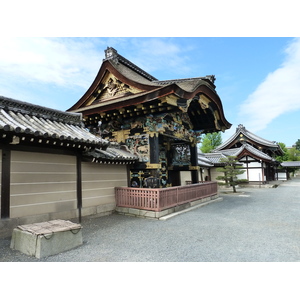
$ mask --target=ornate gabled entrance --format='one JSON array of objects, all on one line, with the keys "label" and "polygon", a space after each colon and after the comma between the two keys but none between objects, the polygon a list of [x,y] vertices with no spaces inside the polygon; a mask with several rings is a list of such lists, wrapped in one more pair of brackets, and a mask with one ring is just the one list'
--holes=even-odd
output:
[{"label": "ornate gabled entrance", "polygon": [[192,183],[199,183],[198,172],[197,144],[202,133],[227,130],[231,125],[225,118],[221,101],[215,90],[215,76],[160,81],[117,53],[114,48],[107,48],[103,62],[97,76],[89,89],[83,96],[69,111],[82,113],[86,127],[93,133],[113,143],[117,142],[125,149],[138,156],[138,161],[129,168],[128,186],[136,188],[164,188],[179,185],[179,178],[180,171],[191,171]]}]

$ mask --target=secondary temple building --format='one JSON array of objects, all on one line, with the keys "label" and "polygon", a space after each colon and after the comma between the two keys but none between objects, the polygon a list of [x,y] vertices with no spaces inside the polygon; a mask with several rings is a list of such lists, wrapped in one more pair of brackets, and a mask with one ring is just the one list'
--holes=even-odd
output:
[{"label": "secondary temple building", "polygon": [[[202,133],[227,130],[231,125],[225,118],[221,101],[215,89],[215,76],[160,81],[117,53],[114,48],[107,48],[103,62],[94,81],[84,95],[66,112],[56,110],[0,96],[0,139],[1,213],[0,232],[5,226],[45,221],[60,218],[66,219],[97,214],[109,214],[119,206],[158,211],[186,202],[217,194],[217,187],[215,183],[209,183],[199,186],[199,173],[197,143]],[[178,191],[182,171],[188,171],[194,184]],[[169,191],[162,199],[162,190]]]},{"label": "secondary temple building", "polygon": [[215,180],[218,175],[220,175],[216,170],[216,168],[222,166],[220,159],[229,156],[235,156],[245,171],[244,174],[237,176],[241,179],[246,179],[251,183],[265,183],[269,181],[278,180],[278,172],[279,162],[277,162],[275,158],[284,154],[280,146],[277,142],[270,141],[256,135],[249,131],[241,124],[236,128],[236,132],[225,142],[209,153],[204,154],[206,158],[210,160],[214,167],[210,167],[206,176],[208,176],[210,180]]}]

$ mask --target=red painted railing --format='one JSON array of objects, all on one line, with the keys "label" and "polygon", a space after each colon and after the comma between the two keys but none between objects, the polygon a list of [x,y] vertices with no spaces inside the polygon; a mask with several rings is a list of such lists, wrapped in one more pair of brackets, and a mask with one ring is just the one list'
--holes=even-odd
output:
[{"label": "red painted railing", "polygon": [[206,182],[202,183],[166,188],[152,188],[154,189],[144,188],[118,187],[115,188],[116,203],[118,207],[127,207],[148,210],[155,211],[159,211],[204,198],[212,196],[217,195],[218,191],[218,187],[217,182]]}]

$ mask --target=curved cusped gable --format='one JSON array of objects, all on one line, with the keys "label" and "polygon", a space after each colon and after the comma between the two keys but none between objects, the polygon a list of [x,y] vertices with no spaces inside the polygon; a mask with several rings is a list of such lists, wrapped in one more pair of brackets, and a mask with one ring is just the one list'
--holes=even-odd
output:
[{"label": "curved cusped gable", "polygon": [[105,101],[113,100],[120,97],[124,97],[152,90],[160,86],[151,81],[156,80],[156,78],[147,73],[120,55],[118,54],[116,50],[112,48],[108,48],[105,52],[106,56],[102,64],[94,81],[86,92],[68,111],[73,111]]},{"label": "curved cusped gable", "polygon": [[276,155],[280,155],[284,154],[279,144],[273,141],[270,141],[256,135],[246,129],[244,125],[240,124],[237,128],[235,134],[234,134],[226,141],[221,145],[214,150],[219,151],[225,149],[229,149],[234,147],[238,147],[244,144],[248,144],[253,146],[257,149],[266,152],[275,153]]},{"label": "curved cusped gable", "polygon": [[226,120],[220,98],[216,92],[214,82],[216,77],[210,76],[160,81],[117,53],[114,48],[109,48],[105,51],[106,56],[94,81],[88,90],[78,102],[67,111],[80,112],[86,117],[89,116],[88,126],[94,126],[93,123],[97,124],[96,118],[99,114],[102,123],[108,122],[113,119],[135,117],[143,115],[158,113],[174,112],[180,110],[185,113],[190,119],[192,125],[191,129],[195,131],[208,132],[223,131],[231,127],[231,124]]}]

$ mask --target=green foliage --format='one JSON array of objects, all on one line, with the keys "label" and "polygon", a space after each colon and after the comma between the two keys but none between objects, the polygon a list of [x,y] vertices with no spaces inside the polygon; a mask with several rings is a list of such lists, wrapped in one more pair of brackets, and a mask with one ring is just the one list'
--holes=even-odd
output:
[{"label": "green foliage", "polygon": [[293,147],[293,148],[288,149],[288,161],[296,161],[300,160],[300,151]]},{"label": "green foliage", "polygon": [[224,163],[224,167],[217,168],[217,171],[225,174],[223,176],[219,176],[215,179],[219,180],[223,180],[225,182],[223,183],[218,183],[221,184],[232,186],[233,190],[233,192],[236,192],[236,186],[240,181],[241,180],[237,178],[237,175],[243,174],[245,171],[244,169],[243,171],[241,166],[237,165],[238,162],[235,156],[228,156],[228,157],[220,159],[220,162]]},{"label": "green foliage", "polygon": [[281,162],[289,160],[288,149],[287,149],[285,144],[280,142],[278,143],[282,150],[283,150],[284,154],[282,156],[278,156],[276,157],[276,161]]},{"label": "green foliage", "polygon": [[300,151],[300,139],[298,139],[295,144],[295,148]]},{"label": "green foliage", "polygon": [[213,133],[209,133],[205,134],[202,140],[201,144],[200,149],[202,152],[203,153],[208,153],[223,143],[222,142],[221,132],[215,132]]},{"label": "green foliage", "polygon": [[[280,146],[284,153],[284,155],[282,156],[277,156],[276,159],[278,162],[291,161],[296,161],[300,160],[300,150],[297,149],[297,146],[288,149],[284,143],[279,143]],[[299,141],[300,143],[300,140],[298,140]]]},{"label": "green foliage", "polygon": [[239,179],[235,181],[237,182],[235,183],[240,184],[244,184],[249,183],[248,179]]}]

